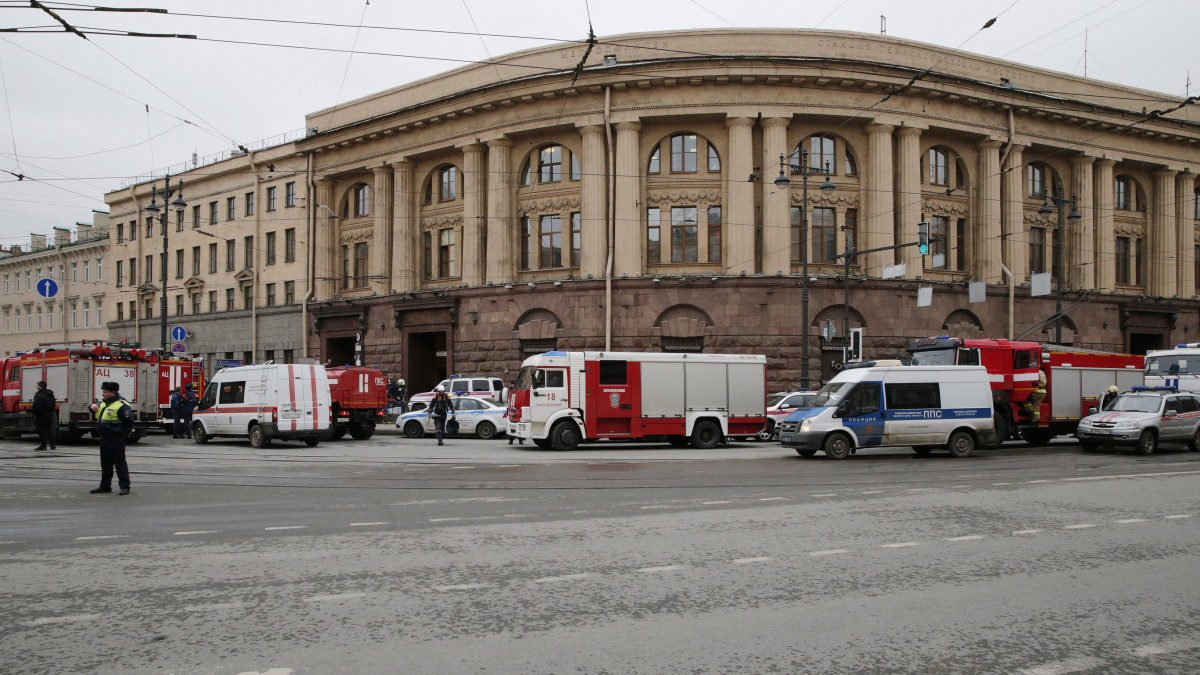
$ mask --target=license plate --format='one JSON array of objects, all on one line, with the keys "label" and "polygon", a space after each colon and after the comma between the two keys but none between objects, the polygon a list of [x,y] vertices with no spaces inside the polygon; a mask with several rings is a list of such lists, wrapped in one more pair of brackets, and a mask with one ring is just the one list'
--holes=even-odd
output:
[{"label": "license plate", "polygon": [[792,437],[788,436],[785,436],[781,438],[782,443],[787,443],[792,441]]},{"label": "license plate", "polygon": [[1091,433],[1098,435],[1111,435],[1112,430],[1108,429],[1092,429]]},{"label": "license plate", "polygon": [[280,414],[282,419],[299,419],[301,416],[301,411],[284,411]]}]

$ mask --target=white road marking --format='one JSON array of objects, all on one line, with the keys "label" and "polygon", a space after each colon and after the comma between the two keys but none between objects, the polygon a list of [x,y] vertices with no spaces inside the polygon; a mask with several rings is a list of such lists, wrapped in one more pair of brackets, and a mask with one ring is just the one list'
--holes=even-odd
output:
[{"label": "white road marking", "polygon": [[429,519],[429,522],[433,523],[434,522],[445,522],[460,521],[464,518],[454,517],[449,517],[447,518],[443,518]]},{"label": "white road marking", "polygon": [[270,668],[266,671],[261,673],[257,671],[244,671],[236,675],[291,675],[294,671],[290,668]]},{"label": "white road marking", "polygon": [[645,510],[652,509],[657,509],[678,508],[682,505],[648,505],[646,506],[642,506],[639,508]]},{"label": "white road marking", "polygon": [[26,625],[32,627],[45,625],[91,621],[101,618],[101,614],[77,614],[54,617],[42,617],[30,621],[22,622]]},{"label": "white road marking", "polygon": [[173,534],[177,536],[217,533],[219,531],[205,530],[199,530],[195,531],[178,531]]},{"label": "white road marking", "polygon": [[470,590],[489,588],[493,585],[492,584],[484,583],[473,583],[469,584],[448,585],[434,586],[434,590],[445,592],[445,591]]},{"label": "white road marking", "polygon": [[831,550],[826,550],[810,552],[807,554],[811,557],[816,557],[839,554],[847,553],[851,552],[847,549],[835,549]]},{"label": "white road marking", "polygon": [[833,497],[837,496],[836,493],[827,493],[825,494],[815,494],[809,495],[812,497]]},{"label": "white road marking", "polygon": [[551,583],[565,581],[575,581],[588,578],[590,575],[586,573],[578,573],[580,574],[575,574],[555,576],[551,576],[534,579],[533,578],[532,583]]},{"label": "white road marking", "polygon": [[276,531],[287,530],[306,529],[308,526],[300,526],[279,526],[267,527],[263,529],[266,531]]},{"label": "white road marking", "polygon": [[862,491],[861,494],[879,494],[885,492],[881,490],[874,490],[872,491]]},{"label": "white road marking", "polygon": [[519,468],[523,466],[524,465],[513,465],[509,464],[511,465],[498,465],[494,468]]},{"label": "white road marking", "polygon": [[1040,529],[1027,529],[1025,530],[1012,531],[1012,535],[1019,535],[1040,533],[1044,531]]},{"label": "white road marking", "polygon": [[1084,529],[1096,527],[1096,525],[1092,524],[1083,523],[1079,524],[1064,526],[1064,529]]},{"label": "white road marking", "polygon": [[899,543],[895,543],[885,544],[880,547],[882,548],[899,548],[919,546],[919,542],[901,542]]},{"label": "white road marking", "polygon": [[472,466],[452,466],[451,469],[473,469],[478,467]]},{"label": "white road marking", "polygon": [[1192,649],[1200,648],[1200,640],[1179,638],[1149,645],[1145,645],[1131,650],[1131,653],[1136,656],[1150,656],[1163,654]]},{"label": "white road marking", "polygon": [[77,537],[74,539],[78,541],[91,540],[99,540],[112,539],[127,538],[129,535],[98,535],[94,536],[83,536]]},{"label": "white road marking", "polygon": [[317,602],[334,601],[354,599],[365,597],[367,593],[361,592],[356,592],[354,593],[335,594],[325,595],[319,595],[310,597],[305,600],[307,602]]},{"label": "white road marking", "polygon": [[1046,479],[1041,479],[1037,480],[1032,480],[1026,482],[1033,484],[1034,483],[1046,483],[1051,482],[1050,480]]},{"label": "white road marking", "polygon": [[1104,660],[1093,657],[1077,657],[1040,665],[1018,671],[1024,675],[1063,675],[1090,669],[1106,664]]},{"label": "white road marking", "polygon": [[973,487],[970,485],[956,485],[954,486],[950,486],[952,490],[953,489],[960,489]]},{"label": "white road marking", "polygon": [[1146,519],[1134,518],[1126,519],[1114,521],[1115,523],[1120,524],[1126,524],[1146,522]]},{"label": "white road marking", "polygon": [[1183,519],[1193,517],[1189,514],[1177,514],[1175,515],[1170,515],[1163,517],[1166,519]]},{"label": "white road marking", "polygon": [[6,541],[0,541],[0,545],[6,545],[19,543],[18,541],[14,540],[8,540]]},{"label": "white road marking", "polygon": [[248,604],[240,601],[233,601],[224,603],[198,604],[183,606],[182,609],[185,613],[198,613],[210,611],[216,611],[242,608]]},{"label": "white road marking", "polygon": [[713,505],[728,504],[733,503],[730,501],[707,501],[702,503],[702,505]]},{"label": "white road marking", "polygon": [[650,573],[656,573],[680,570],[684,568],[684,565],[665,565],[663,566],[656,566],[638,569],[637,572]]},{"label": "white road marking", "polygon": [[1087,481],[1121,478],[1154,477],[1183,475],[1200,473],[1200,469],[1191,471],[1165,472],[1134,474],[1122,474],[1098,476],[1081,477],[1062,479],[1064,482]]},{"label": "white road marking", "polygon": [[390,524],[387,522],[377,521],[375,522],[357,522],[348,524],[351,527],[383,526]]},{"label": "white road marking", "polygon": [[786,501],[787,499],[788,498],[778,497],[773,497],[771,498],[760,498],[759,501]]},{"label": "white road marking", "polygon": [[1001,482],[999,483],[995,483],[991,484],[994,486],[1000,486],[1009,485],[1012,483],[1005,482]]},{"label": "white road marking", "polygon": [[948,538],[947,541],[966,541],[982,539],[985,538],[981,535],[967,535],[963,536]]},{"label": "white road marking", "polygon": [[765,562],[773,559],[770,557],[753,557],[749,558],[745,558],[735,559],[731,561],[734,564],[750,564],[760,562]]}]

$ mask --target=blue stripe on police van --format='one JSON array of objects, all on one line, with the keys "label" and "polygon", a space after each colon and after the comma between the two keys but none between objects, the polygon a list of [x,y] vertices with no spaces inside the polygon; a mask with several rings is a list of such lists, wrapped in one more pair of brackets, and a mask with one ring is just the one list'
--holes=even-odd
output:
[{"label": "blue stripe on police van", "polygon": [[953,408],[951,409],[924,409],[890,410],[885,412],[884,417],[888,420],[905,420],[960,419],[991,418],[993,414],[992,408]]}]

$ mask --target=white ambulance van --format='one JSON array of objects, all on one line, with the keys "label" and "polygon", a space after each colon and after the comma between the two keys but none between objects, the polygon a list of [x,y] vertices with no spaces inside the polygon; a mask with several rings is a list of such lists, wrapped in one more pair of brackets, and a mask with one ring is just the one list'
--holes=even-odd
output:
[{"label": "white ambulance van", "polygon": [[824,386],[809,408],[796,411],[779,423],[779,439],[784,446],[794,448],[801,456],[810,457],[820,450],[829,458],[842,459],[860,448],[890,446],[911,446],[919,454],[927,454],[937,447],[946,448],[953,457],[969,457],[978,446],[987,446],[995,440],[990,382],[985,368],[977,366],[903,366],[894,361],[869,363],[842,371]]},{"label": "white ambulance van", "polygon": [[192,431],[195,442],[201,444],[216,436],[247,436],[254,448],[267,447],[273,439],[302,440],[310,447],[316,446],[321,439],[330,437],[330,387],[325,367],[318,365],[267,364],[226,368],[217,372],[209,382],[193,415]]}]

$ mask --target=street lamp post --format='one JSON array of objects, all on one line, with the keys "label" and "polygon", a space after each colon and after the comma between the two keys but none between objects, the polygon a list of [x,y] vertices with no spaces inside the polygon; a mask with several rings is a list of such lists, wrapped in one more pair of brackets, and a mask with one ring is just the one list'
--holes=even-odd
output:
[{"label": "street lamp post", "polygon": [[807,184],[810,175],[825,175],[825,180],[820,189],[827,193],[837,188],[829,179],[830,169],[810,166],[808,162],[808,150],[800,150],[800,164],[788,164],[784,155],[780,154],[780,174],[773,184],[780,189],[787,189],[791,183],[786,171],[800,174],[802,178],[801,235],[802,286],[802,352],[801,377],[805,391],[810,389],[809,348],[809,284],[808,261],[809,257]]},{"label": "street lamp post", "polygon": [[[1063,195],[1062,185],[1056,185],[1054,195],[1048,195],[1044,189],[1043,195],[1044,202],[1038,213],[1042,215],[1048,215],[1052,213],[1051,202],[1057,211],[1058,217],[1058,245],[1053,247],[1053,263],[1056,273],[1055,344],[1062,344],[1062,323],[1063,311],[1062,307],[1063,279],[1065,272],[1062,265],[1062,250],[1066,242],[1065,218],[1074,222],[1080,220],[1082,216],[1077,209],[1077,198],[1074,194],[1069,201]],[[1064,216],[1063,207],[1070,203],[1071,211],[1069,215]]]},{"label": "street lamp post", "polygon": [[[164,187],[161,191],[152,187],[152,197],[151,204],[145,208],[151,215],[153,220],[156,216],[159,222],[163,239],[162,258],[160,262],[161,272],[160,304],[161,312],[161,346],[163,353],[167,353],[167,314],[168,310],[167,291],[167,276],[169,244],[169,222],[167,204],[173,195],[176,199],[169,204],[176,212],[178,218],[182,221],[184,210],[187,205],[182,196],[182,180],[180,179],[177,188],[170,188],[170,177],[168,173],[164,181]],[[158,207],[157,200],[161,195],[164,207]]]}]

